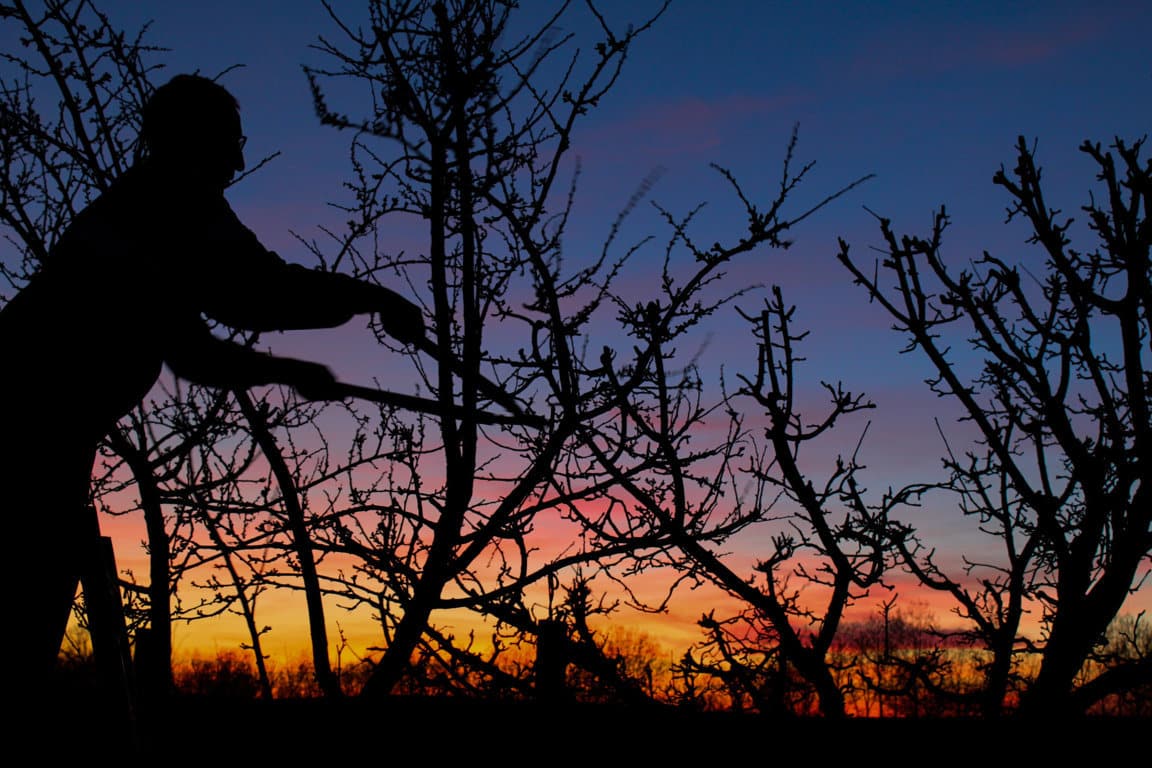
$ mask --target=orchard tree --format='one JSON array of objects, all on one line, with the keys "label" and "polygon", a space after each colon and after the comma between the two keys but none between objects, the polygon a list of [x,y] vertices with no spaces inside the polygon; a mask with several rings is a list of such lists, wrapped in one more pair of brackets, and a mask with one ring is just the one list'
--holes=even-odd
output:
[{"label": "orchard tree", "polygon": [[[373,486],[348,483],[331,505],[331,550],[359,559],[344,596],[376,609],[388,644],[364,692],[393,691],[414,651],[431,640],[433,612],[462,607],[486,615],[514,633],[548,634],[561,622],[567,635],[556,647],[589,672],[603,668],[576,599],[534,613],[530,591],[551,579],[571,580],[574,592],[585,592],[598,575],[630,595],[629,579],[653,568],[676,569],[675,583],[708,577],[728,587],[747,580],[726,567],[716,546],[771,512],[758,502],[726,509],[721,498],[746,434],[735,416],[722,444],[689,448],[688,434],[732,406],[706,401],[699,372],[675,359],[678,345],[741,292],[721,285],[727,264],[762,247],[787,247],[786,233],[855,184],[788,214],[784,207],[808,168],[794,174],[786,162],[779,188],[758,208],[725,171],[751,224],[728,245],[698,246],[687,233],[692,214],[682,219],[657,207],[670,232],[662,282],[649,296],[626,295],[613,287],[615,278],[652,240],[620,246],[622,223],[648,195],[651,180],[643,181],[597,256],[584,263],[561,259],[574,186],[559,188],[579,118],[605,98],[635,40],[660,16],[618,32],[593,3],[584,3],[603,33],[587,59],[555,25],[570,5],[560,2],[553,17],[521,38],[512,37],[514,2],[370,2],[360,20],[333,14],[343,42],[323,38],[317,46],[335,64],[308,69],[321,122],[352,133],[353,176],[348,233],[336,238],[333,262],[346,257],[363,276],[395,270],[426,292],[434,343],[416,360],[441,408],[438,416],[395,427],[397,457],[385,480]],[[877,511],[862,511],[862,520],[819,539],[838,559],[827,636],[856,588],[873,584],[883,567],[869,550],[878,540]],[[383,253],[378,246],[385,217],[412,216],[426,228],[427,252]],[[537,519],[551,511],[568,523],[576,546],[558,553],[535,553],[531,537]],[[547,422],[482,428],[481,409],[523,410],[501,392],[529,399]],[[630,353],[594,341],[588,321],[615,309],[620,336],[636,340]],[[809,651],[797,638],[789,662],[805,668],[812,681],[828,672],[823,645]],[[349,82],[362,84],[371,109],[360,117],[338,106],[329,90],[350,93]],[[520,344],[505,352],[489,335],[496,321]],[[860,406],[858,399],[840,392],[829,421]],[[823,682],[830,712],[843,711],[834,683]],[[792,617],[789,596],[774,607],[782,625]],[[621,680],[617,691],[636,690],[637,685]],[[487,378],[497,381],[498,391],[482,388]],[[809,438],[784,433],[783,441]]]},{"label": "orchard tree", "polygon": [[[826,382],[829,407],[817,418],[805,413],[800,404],[807,393],[800,377],[798,343],[805,335],[793,329],[794,310],[776,288],[760,313],[745,314],[757,342],[756,363],[735,391],[706,402],[700,371],[676,361],[684,330],[727,302],[702,306],[697,291],[714,270],[758,244],[785,248],[784,233],[851,186],[789,217],[783,206],[810,165],[791,176],[794,135],[777,197],[760,213],[735,186],[748,208],[751,230],[732,245],[699,249],[680,220],[671,239],[703,266],[685,280],[665,272],[666,299],[639,306],[626,316],[640,344],[634,357],[623,365],[606,349],[603,358],[606,397],[618,404],[613,423],[586,437],[587,460],[567,468],[562,481],[574,487],[596,476],[602,503],[587,511],[574,504],[572,511],[600,546],[634,545],[633,570],[668,569],[691,582],[709,581],[744,607],[734,616],[705,615],[700,622],[707,638],[681,661],[682,675],[707,672],[721,679],[738,704],[745,699],[760,711],[782,713],[812,710],[832,719],[846,716],[845,687],[834,648],[846,609],[881,587],[895,555],[887,534],[892,510],[916,504],[926,485],[891,490],[872,502],[859,480],[859,447],[837,458],[823,480],[817,481],[817,468],[800,458],[815,441],[828,439],[844,419],[873,407],[864,396]],[[758,556],[753,575],[743,572],[728,560],[724,547],[741,533],[768,531],[771,545]],[[723,439],[709,446],[699,439],[703,427],[726,424]]]},{"label": "orchard tree", "polygon": [[[307,68],[321,122],[351,133],[353,170],[348,230],[313,248],[333,266],[343,261],[362,279],[396,271],[426,303],[431,341],[415,351],[416,384],[430,392],[437,405],[429,415],[393,413],[386,426],[395,459],[372,478],[350,476],[330,499],[322,546],[357,563],[338,591],[348,605],[368,605],[378,617],[387,643],[363,692],[370,696],[395,690],[416,650],[450,656],[460,651],[437,643],[433,615],[452,607],[485,614],[501,625],[533,636],[550,616],[534,610],[525,594],[571,567],[621,553],[537,553],[530,539],[537,516],[558,505],[545,494],[556,464],[589,409],[575,352],[578,336],[603,295],[598,284],[613,268],[601,258],[565,274],[561,254],[571,196],[567,163],[575,124],[612,88],[632,44],[660,14],[617,34],[604,21],[603,38],[592,54],[572,49],[572,35],[557,32],[555,23],[570,5],[562,2],[543,24],[517,38],[510,29],[516,3],[372,0],[357,18],[329,10],[340,37],[316,43],[331,66]],[[419,221],[427,250],[385,253],[379,246],[383,221]],[[329,90],[337,83],[345,96],[362,87],[365,107],[339,108]],[[494,343],[491,331],[498,322],[513,345]],[[556,59],[564,59],[555,82],[544,78]]]},{"label": "orchard tree", "polygon": [[[1005,555],[1000,563],[968,562],[964,574],[950,574],[933,559],[933,550],[902,525],[892,526],[903,562],[924,584],[953,595],[974,636],[990,653],[984,711],[995,715],[1014,688],[1017,653],[1037,654],[1040,666],[1034,678],[1023,683],[1019,712],[1036,716],[1081,712],[1105,695],[1149,678],[1149,657],[1119,657],[1110,675],[1087,681],[1082,674],[1130,595],[1146,581],[1152,552],[1152,372],[1150,368],[1152,277],[1150,270],[1152,161],[1141,157],[1144,141],[1115,140],[1108,148],[1088,141],[1079,148],[1095,164],[1097,185],[1081,209],[1082,219],[1064,213],[1047,199],[1033,149],[1021,136],[1012,170],[1000,169],[992,180],[1008,195],[1008,222],[1021,221],[1029,230],[1030,253],[1017,259],[985,253],[960,270],[948,264],[942,239],[950,219],[941,207],[927,237],[900,236],[886,218],[879,221],[885,253],[878,267],[858,262],[842,240],[838,259],[908,337],[907,351],[922,353],[933,366],[932,391],[957,402],[979,436],[972,446],[951,448],[944,460],[963,511],[1000,542]],[[1020,624],[1026,609],[1041,611],[1041,636],[1027,637]],[[982,357],[978,370],[968,370],[955,349],[973,349]]]}]

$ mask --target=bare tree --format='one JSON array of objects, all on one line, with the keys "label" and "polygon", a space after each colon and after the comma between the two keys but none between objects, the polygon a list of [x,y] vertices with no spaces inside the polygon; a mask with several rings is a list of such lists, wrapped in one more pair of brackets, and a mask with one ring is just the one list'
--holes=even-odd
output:
[{"label": "bare tree", "polygon": [[[596,399],[586,395],[574,345],[603,295],[598,281],[610,278],[613,266],[601,258],[565,274],[561,253],[572,189],[561,190],[575,123],[610,90],[633,43],[655,18],[617,34],[589,3],[604,32],[592,55],[566,51],[572,40],[553,26],[570,4],[561,2],[549,21],[517,40],[508,31],[513,2],[443,2],[367,2],[362,24],[332,14],[343,42],[322,39],[316,46],[334,65],[308,70],[321,122],[353,132],[354,199],[349,233],[337,236],[332,265],[346,258],[363,277],[395,270],[426,291],[433,340],[413,363],[439,406],[429,418],[394,417],[388,430],[396,461],[373,483],[351,479],[334,499],[325,547],[360,560],[355,578],[346,579],[344,597],[352,604],[369,604],[378,614],[388,644],[363,692],[373,695],[395,689],[414,651],[437,633],[429,621],[437,610],[467,608],[533,634],[549,616],[534,613],[525,592],[567,568],[613,556],[611,552],[536,553],[530,539],[535,517],[570,500],[548,497],[548,480]],[[414,216],[428,233],[427,253],[387,255],[378,249],[380,220]],[[371,107],[366,118],[351,118],[331,104],[324,85],[348,78],[365,86]],[[518,335],[510,348],[488,340],[496,322]],[[485,428],[486,414],[494,409],[512,412],[504,424]],[[531,424],[518,399],[532,396],[541,424]],[[555,82],[542,78],[554,59],[567,55]]]},{"label": "bare tree", "polygon": [[[863,178],[790,214],[791,199],[812,165],[794,169],[795,132],[788,146],[776,193],[762,207],[751,199],[727,170],[718,169],[748,216],[748,231],[708,246],[696,242],[691,227],[698,209],[680,217],[656,205],[670,232],[664,252],[657,296],[638,299],[609,293],[623,328],[636,341],[629,355],[605,345],[596,366],[585,371],[602,409],[585,412],[576,442],[551,480],[570,517],[581,525],[589,549],[630,553],[611,575],[627,591],[630,577],[658,568],[676,574],[667,596],[681,583],[709,581],[749,605],[748,623],[769,624],[787,666],[818,690],[821,712],[842,717],[845,706],[827,654],[844,608],[863,591],[877,584],[886,566],[886,515],[891,507],[914,500],[917,488],[889,495],[875,510],[866,506],[854,479],[856,463],[841,462],[824,489],[813,489],[798,461],[800,446],[831,428],[840,417],[868,407],[864,399],[831,386],[832,413],[809,428],[798,414],[790,311],[777,292],[762,315],[748,316],[759,341],[759,372],[747,377],[738,393],[710,399],[697,360],[683,358],[682,346],[691,345],[690,333],[746,292],[746,288],[724,289],[720,282],[729,263],[759,248],[788,248],[787,235],[804,220],[857,185]],[[776,539],[776,552],[760,563],[767,582],[760,587],[727,563],[723,546],[753,526],[773,524],[794,514],[798,538],[786,532]],[[786,564],[795,554],[811,551],[828,559],[819,571],[799,575],[828,588],[828,601],[819,618],[787,585]],[[761,450],[745,420],[746,403],[768,410],[767,447]],[[849,511],[843,523],[833,523],[829,506],[843,498]],[[699,431],[720,427],[723,437],[711,443],[702,439]],[[795,507],[773,509],[780,493],[790,495]],[[659,611],[666,603],[648,605],[632,596],[634,605]],[[823,623],[819,632],[805,632],[803,623]],[[716,619],[706,616],[706,629],[720,627]],[[645,242],[624,249],[636,254]],[[699,669],[700,661],[688,658],[686,664]],[[738,655],[721,653],[728,664]]]},{"label": "bare tree", "polygon": [[[1080,674],[1130,594],[1146,580],[1152,548],[1150,375],[1149,342],[1152,283],[1149,260],[1152,229],[1147,216],[1152,197],[1152,163],[1140,157],[1144,142],[1115,140],[1109,149],[1087,141],[1080,148],[1096,165],[1099,188],[1081,208],[1092,243],[1087,249],[1072,246],[1073,219],[1046,200],[1033,148],[1019,138],[1014,169],[997,171],[993,182],[1009,194],[1008,221],[1022,220],[1042,261],[999,257],[985,253],[957,272],[944,259],[942,237],[950,219],[942,207],[927,238],[897,235],[887,219],[879,219],[885,252],[877,271],[856,261],[843,241],[838,258],[908,337],[908,351],[919,350],[934,366],[933,391],[955,400],[978,433],[978,443],[944,459],[965,507],[1004,546],[1004,563],[969,562],[966,576],[948,576],[899,529],[904,563],[928,585],[951,593],[994,657],[986,694],[991,714],[1007,691],[1013,655],[1018,648],[1039,655],[1039,669],[1022,694],[1020,712],[1037,716],[1083,710],[1112,687],[1083,680]],[[1026,605],[1041,610],[1042,636],[1026,637],[1019,620]],[[951,349],[959,341],[983,355],[978,371],[967,371]],[[1120,667],[1136,673],[1150,663],[1145,659],[1116,659]],[[1125,675],[1108,676],[1118,684]]]},{"label": "bare tree", "polygon": [[[48,0],[30,5],[20,0],[0,4],[0,19],[23,49],[0,52],[6,69],[1,86],[0,158],[4,172],[0,179],[0,220],[6,228],[5,239],[15,247],[18,259],[5,258],[0,267],[6,291],[21,288],[74,215],[132,163],[139,124],[139,110],[151,90],[150,79],[159,66],[147,60],[161,49],[144,43],[143,32],[128,38],[88,0]],[[39,105],[50,102],[47,111]]]},{"label": "bare tree", "polygon": [[979,700],[965,692],[982,687],[981,670],[969,662],[962,647],[949,642],[947,634],[936,628],[933,617],[924,611],[899,605],[899,595],[893,595],[878,606],[876,613],[863,620],[846,625],[840,639],[842,653],[853,661],[851,671],[862,683],[855,692],[854,712],[861,716],[914,717],[953,715],[968,716],[978,712],[972,703]]},{"label": "bare tree", "polygon": [[1148,717],[1152,712],[1152,669],[1147,660],[1152,654],[1152,632],[1149,628],[1146,613],[1142,611],[1134,615],[1120,615],[1110,626],[1102,643],[1097,647],[1081,675],[1081,679],[1089,681],[1077,689],[1076,696],[1082,702],[1081,707],[1094,714],[1109,714],[1126,717]]},{"label": "bare tree", "polygon": [[[360,557],[368,580],[348,581],[348,598],[376,605],[389,643],[365,693],[392,689],[437,610],[464,606],[531,635],[564,622],[568,657],[608,671],[573,612],[536,614],[524,603],[525,590],[565,570],[592,563],[601,575],[627,590],[627,579],[658,565],[682,569],[680,579],[708,577],[727,584],[746,583],[704,545],[725,540],[767,513],[762,507],[717,513],[726,474],[744,438],[737,418],[719,446],[685,451],[690,430],[726,407],[701,401],[702,382],[689,365],[680,377],[672,369],[676,343],[741,291],[712,296],[728,262],[763,245],[785,247],[784,233],[853,185],[788,218],[780,210],[808,168],[793,176],[786,164],[778,195],[760,211],[725,172],[749,214],[750,230],[728,246],[698,247],[688,235],[687,224],[662,211],[671,233],[660,297],[640,301],[613,293],[612,279],[645,243],[616,250],[621,224],[649,190],[645,181],[616,224],[597,259],[563,272],[562,246],[571,198],[552,200],[578,117],[599,103],[617,76],[631,43],[655,18],[620,33],[588,2],[604,34],[586,71],[578,51],[561,66],[559,83],[540,82],[549,62],[570,40],[552,26],[569,5],[561,2],[553,18],[521,40],[505,40],[512,3],[369,2],[363,22],[335,19],[346,44],[322,39],[318,46],[337,66],[309,70],[321,122],[353,132],[354,196],[350,234],[337,238],[337,260],[350,257],[364,275],[395,269],[428,286],[437,347],[427,350],[439,363],[424,380],[447,414],[461,406],[462,419],[436,419],[437,441],[429,444],[423,422],[396,430],[398,459],[388,483],[364,493],[349,485],[349,503],[334,507],[334,550]],[[481,370],[509,392],[541,397],[552,414],[542,430],[509,427],[505,437],[477,430],[477,407],[516,407],[482,389]],[[377,221],[394,214],[411,214],[426,223],[428,254],[382,254],[377,247]],[[638,339],[634,357],[622,361],[613,349],[587,354],[586,322],[602,307],[616,307],[623,332]],[[546,510],[559,510],[581,542],[581,549],[532,559],[531,522]],[[372,112],[357,120],[331,104],[322,85],[340,78],[370,85]],[[518,324],[525,331],[520,351],[502,355],[483,343],[487,323]],[[426,488],[427,456],[444,460],[444,485]],[[850,577],[840,575],[828,635],[849,594]],[[520,467],[496,476],[493,448],[508,454]],[[863,574],[855,555],[844,555],[843,569]],[[829,711],[842,709],[829,682]],[[838,402],[838,413],[856,409],[850,398]],[[687,265],[681,278],[677,249],[683,246]],[[702,502],[690,497],[689,486],[705,489]],[[348,244],[359,236],[371,247],[362,251]],[[811,656],[797,644],[794,665]],[[849,525],[844,540],[865,534]],[[812,678],[827,666],[814,660]],[[484,573],[479,562],[498,563]]]}]

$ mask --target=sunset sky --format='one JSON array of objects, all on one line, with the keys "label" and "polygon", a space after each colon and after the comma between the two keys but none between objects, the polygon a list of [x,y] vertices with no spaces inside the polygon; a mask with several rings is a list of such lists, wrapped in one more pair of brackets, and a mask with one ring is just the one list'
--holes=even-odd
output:
[{"label": "sunset sky", "polygon": [[[959,264],[987,250],[1005,256],[1024,252],[1025,230],[1003,224],[1005,197],[990,181],[1001,164],[1011,167],[1017,135],[1036,141],[1051,204],[1075,215],[1086,201],[1094,166],[1077,149],[1082,140],[1136,139],[1152,130],[1152,64],[1146,39],[1152,29],[1152,2],[1049,0],[944,2],[774,2],[770,0],[674,0],[665,15],[636,44],[619,83],[607,100],[578,127],[573,144],[584,165],[568,253],[597,252],[615,216],[644,177],[658,167],[665,169],[651,197],[678,213],[708,201],[701,242],[738,236],[744,213],[709,164],[730,168],[752,194],[767,200],[773,195],[785,147],[794,125],[799,125],[799,160],[817,164],[797,195],[796,211],[867,173],[876,177],[807,221],[794,233],[796,245],[787,252],[762,251],[732,268],[733,279],[783,287],[786,299],[798,307],[795,323],[810,330],[803,375],[816,387],[821,379],[841,380],[877,402],[863,451],[876,489],[940,474],[941,442],[932,417],[952,414],[924,387],[921,361],[898,354],[904,343],[835,259],[840,236],[862,257],[880,241],[873,213],[891,218],[899,231],[926,234],[935,208],[945,204],[953,218],[945,252]],[[152,21],[147,40],[172,50],[158,57],[171,73],[195,70],[211,75],[241,64],[221,80],[241,101],[249,161],[276,151],[281,156],[228,193],[237,213],[269,247],[306,264],[311,257],[291,233],[310,238],[341,220],[325,204],[344,200],[341,182],[348,176],[347,137],[317,123],[301,65],[326,63],[309,45],[336,31],[319,0],[201,0],[195,3],[100,0],[98,5],[128,31]],[[381,358],[359,355],[373,341],[356,321],[342,330],[293,335],[278,351],[306,353],[332,365],[349,381],[383,375]],[[713,325],[705,362],[732,367],[751,366],[754,352],[743,321],[732,311]],[[920,523],[941,549],[957,552],[982,544],[973,523],[952,510],[926,508]],[[645,17],[660,5],[654,0],[604,0],[606,16],[621,23]],[[695,632],[698,599],[688,595],[668,625],[679,643]],[[593,28],[576,2],[563,26],[591,44]],[[850,451],[865,424],[855,421],[829,451]],[[118,530],[120,560],[132,560],[130,530]],[[544,0],[522,0],[528,20],[553,6]],[[642,212],[634,231],[660,232],[656,218]],[[196,642],[235,648],[240,638],[215,637]],[[356,0],[333,0],[337,10],[354,16]],[[643,259],[623,279],[643,280]],[[271,621],[279,633],[290,612]],[[1137,605],[1152,607],[1147,588]]]}]

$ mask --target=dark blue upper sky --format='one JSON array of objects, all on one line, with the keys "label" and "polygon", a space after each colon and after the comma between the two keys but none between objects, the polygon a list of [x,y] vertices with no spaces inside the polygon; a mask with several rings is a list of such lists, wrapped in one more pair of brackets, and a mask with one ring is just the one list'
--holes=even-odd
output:
[{"label": "dark blue upper sky", "polygon": [[[632,184],[657,164],[670,169],[658,190],[662,200],[713,198],[711,186],[701,188],[710,161],[729,166],[750,183],[772,180],[791,125],[800,123],[802,156],[819,163],[811,194],[867,172],[878,175],[866,188],[813,223],[809,240],[826,227],[846,235],[869,229],[862,205],[912,225],[923,221],[934,205],[946,202],[955,213],[958,227],[994,225],[1001,207],[989,178],[1000,162],[1009,162],[1016,135],[1036,138],[1054,182],[1072,179],[1072,191],[1081,190],[1087,165],[1075,150],[1081,139],[1140,135],[1152,127],[1152,65],[1145,39],[1152,28],[1152,5],[1145,2],[964,2],[791,3],[749,0],[674,0],[665,15],[637,45],[617,89],[577,134],[576,151],[585,159],[589,194],[610,208],[627,200]],[[320,36],[339,37],[319,0],[203,0],[194,4],[107,0],[98,4],[130,30],[151,19],[150,40],[173,50],[162,57],[171,70],[198,69],[211,75],[235,64],[244,66],[223,79],[243,103],[250,156],[280,150],[282,159],[232,193],[238,207],[260,212],[261,235],[288,250],[287,226],[305,231],[325,200],[340,198],[345,138],[316,124],[301,64],[326,61],[308,46]],[[641,19],[660,5],[658,0],[618,0],[606,5],[609,20]],[[562,25],[591,45],[594,28],[579,1]],[[552,2],[522,2],[526,18],[539,18]],[[339,0],[332,5],[353,20],[361,4],[357,0]]]},{"label": "dark blue upper sky", "polygon": [[[946,203],[955,220],[951,243],[956,252],[1017,247],[1023,233],[1001,226],[1004,196],[989,182],[1000,163],[1011,164],[1014,140],[1021,134],[1037,141],[1054,200],[1070,211],[1084,201],[1092,166],[1076,149],[1083,139],[1135,138],[1152,128],[1152,62],[1144,39],[1152,28],[1152,4],[1140,2],[791,3],[748,0],[674,0],[665,15],[637,44],[617,88],[577,131],[574,151],[584,160],[584,177],[576,211],[590,242],[597,244],[639,181],[657,165],[667,169],[653,196],[676,211],[707,200],[720,237],[742,219],[708,163],[730,167],[753,194],[772,194],[788,132],[799,123],[801,159],[818,163],[798,204],[866,173],[877,177],[815,218],[797,233],[797,250],[786,258],[774,256],[773,280],[796,282],[798,292],[846,283],[833,269],[836,236],[846,236],[858,250],[876,242],[876,226],[865,208],[893,218],[900,227],[923,232],[935,207]],[[324,203],[343,199],[340,183],[347,175],[347,136],[317,125],[301,65],[326,63],[309,45],[321,35],[339,37],[319,0],[205,0],[194,4],[107,0],[100,5],[131,29],[151,19],[150,39],[173,50],[161,58],[173,72],[195,68],[210,74],[242,64],[223,79],[243,104],[250,159],[275,150],[282,154],[269,168],[233,189],[231,200],[262,238],[290,258],[307,258],[288,230],[309,236],[318,222],[333,220]],[[640,19],[659,6],[658,0],[604,2],[609,20]],[[590,47],[594,28],[580,1],[562,24]],[[524,2],[526,18],[540,18],[553,2]],[[332,5],[355,20],[360,2],[341,0]]]}]

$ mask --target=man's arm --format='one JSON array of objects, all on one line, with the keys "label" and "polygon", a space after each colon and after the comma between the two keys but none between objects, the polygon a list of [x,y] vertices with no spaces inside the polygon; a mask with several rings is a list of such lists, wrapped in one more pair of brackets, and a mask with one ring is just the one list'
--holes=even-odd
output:
[{"label": "man's arm", "polygon": [[193,254],[193,258],[205,258],[207,268],[200,271],[200,309],[212,318],[232,327],[256,331],[326,328],[342,325],[358,314],[378,313],[384,330],[402,342],[418,340],[424,336],[423,314],[419,307],[390,289],[339,273],[325,272],[286,262],[275,253],[266,249],[251,230],[244,226],[221,197],[219,206],[209,218],[214,222],[207,233],[206,254]]},{"label": "man's arm", "polygon": [[294,387],[303,397],[310,399],[342,399],[335,389],[335,378],[329,369],[323,365],[297,359],[274,356],[241,344],[216,337],[202,320],[190,318],[180,324],[168,345],[165,361],[174,374],[195,383],[222,388],[247,388],[260,385],[283,384]]}]

